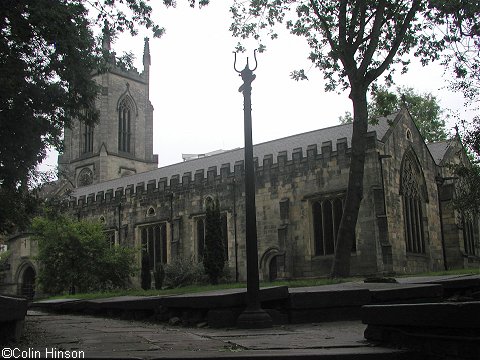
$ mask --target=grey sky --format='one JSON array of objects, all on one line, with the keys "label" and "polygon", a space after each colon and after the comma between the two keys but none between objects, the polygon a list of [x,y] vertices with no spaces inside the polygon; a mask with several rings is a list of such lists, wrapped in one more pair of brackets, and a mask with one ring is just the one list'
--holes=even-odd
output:
[{"label": "grey sky", "polygon": [[[230,24],[229,1],[214,1],[208,6],[201,9],[191,9],[179,1],[176,9],[167,9],[153,2],[154,20],[166,28],[166,34],[160,39],[150,39],[151,59],[150,97],[154,107],[154,153],[159,154],[159,165],[162,166],[182,161],[181,153],[204,153],[219,149],[231,149],[243,146],[243,97],[238,91],[241,81],[233,67],[233,49],[238,40],[233,38],[228,30]],[[267,52],[258,55],[258,67],[252,93],[253,139],[255,143],[338,124],[338,117],[351,109],[348,93],[324,93],[322,74],[307,59],[309,51],[304,39],[294,36],[283,30],[278,40],[267,42]],[[462,97],[442,89],[446,83],[441,66],[430,66],[426,69],[417,64],[412,66],[408,74],[395,76],[395,80],[398,85],[410,86],[421,92],[429,91],[440,98],[442,107],[461,110],[463,103]],[[135,37],[123,36],[112,46],[118,55],[124,51],[132,51],[136,57],[135,66],[141,70],[144,32]],[[310,80],[297,82],[289,78],[290,71],[304,67]],[[243,68],[247,56],[252,57],[255,43],[248,43],[249,47],[247,53],[239,55],[237,66]],[[56,153],[49,155],[48,164],[56,164]]]}]

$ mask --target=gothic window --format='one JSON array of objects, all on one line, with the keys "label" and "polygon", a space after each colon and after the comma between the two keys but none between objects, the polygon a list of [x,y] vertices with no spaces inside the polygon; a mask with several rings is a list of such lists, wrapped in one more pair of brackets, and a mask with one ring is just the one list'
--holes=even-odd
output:
[{"label": "gothic window", "polygon": [[281,220],[286,221],[288,220],[289,216],[289,200],[287,197],[286,199],[282,199],[279,204],[280,206],[280,216]]},{"label": "gothic window", "polygon": [[150,206],[148,210],[147,209],[146,217],[151,217],[156,215],[156,214],[155,210],[153,206]]},{"label": "gothic window", "polygon": [[423,174],[413,151],[407,151],[403,160],[401,176],[401,195],[403,195],[404,219],[406,250],[409,253],[425,253],[424,225],[423,222],[423,208],[425,200],[424,192],[422,190],[423,178]]},{"label": "gothic window", "polygon": [[[315,201],[312,207],[314,231],[314,248],[316,256],[320,256],[334,254],[340,222],[343,214],[343,197],[332,197]],[[356,251],[356,242],[355,240],[352,246],[352,251]]]},{"label": "gothic window", "polygon": [[469,255],[475,255],[475,236],[474,223],[476,223],[473,218],[467,216],[463,216],[462,222],[463,228],[464,249],[466,254]]},{"label": "gothic window", "polygon": [[413,138],[412,133],[410,129],[407,129],[406,132],[406,138],[407,140],[412,142],[413,140]]},{"label": "gothic window", "polygon": [[88,124],[83,124],[81,125],[82,133],[82,152],[85,153],[92,153],[93,151],[93,144],[94,130],[93,126],[87,125]]},{"label": "gothic window", "polygon": [[91,169],[89,168],[85,168],[81,170],[77,178],[77,184],[80,188],[80,186],[84,186],[91,185],[93,182],[93,173]]},{"label": "gothic window", "polygon": [[106,237],[107,241],[108,242],[110,247],[114,247],[115,245],[115,230],[106,230],[104,233]]},{"label": "gothic window", "polygon": [[119,104],[118,109],[118,150],[122,152],[130,152],[131,144],[131,131],[133,111],[131,101],[127,95]]},{"label": "gothic window", "polygon": [[151,270],[155,270],[157,264],[163,264],[167,263],[167,244],[166,225],[163,223],[159,224],[156,224],[143,227],[141,230],[142,248],[144,253],[148,256],[148,260],[149,266]]}]

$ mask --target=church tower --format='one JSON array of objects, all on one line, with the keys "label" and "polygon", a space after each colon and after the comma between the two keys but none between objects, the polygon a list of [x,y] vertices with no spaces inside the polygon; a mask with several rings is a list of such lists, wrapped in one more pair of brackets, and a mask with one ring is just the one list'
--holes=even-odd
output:
[{"label": "church tower", "polygon": [[87,126],[79,121],[74,121],[71,128],[66,128],[64,135],[64,152],[58,156],[59,172],[73,182],[75,187],[85,186],[113,179],[132,174],[155,169],[158,165],[158,155],[153,155],[153,107],[149,99],[149,86],[150,54],[148,38],[145,38],[144,46],[143,61],[144,68],[142,74],[133,69],[127,71],[115,65],[115,53],[110,51],[110,38],[107,29],[104,33],[102,46],[104,51],[110,54],[108,64],[108,71],[94,75],[94,79],[100,86],[100,92],[97,97],[96,106],[100,113],[99,122],[94,126]]}]

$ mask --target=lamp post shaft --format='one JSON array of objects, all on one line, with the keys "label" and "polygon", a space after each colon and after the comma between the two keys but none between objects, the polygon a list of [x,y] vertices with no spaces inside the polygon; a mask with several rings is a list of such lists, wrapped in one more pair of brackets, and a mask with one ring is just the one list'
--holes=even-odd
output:
[{"label": "lamp post shaft", "polygon": [[[260,309],[259,292],[258,254],[257,238],[256,219],[255,188],[255,178],[253,158],[252,124],[251,107],[251,83],[244,83],[243,96],[244,94],[244,126],[245,146],[244,150],[245,158],[245,183],[246,235],[247,267],[247,307],[250,309]],[[254,76],[246,78],[254,80]]]},{"label": "lamp post shaft", "polygon": [[261,309],[259,284],[258,257],[256,222],[255,189],[255,172],[253,158],[252,125],[251,104],[251,84],[256,77],[253,73],[256,67],[252,71],[249,67],[247,58],[247,64],[242,71],[238,71],[243,80],[243,84],[239,90],[244,95],[244,125],[245,147],[244,151],[245,155],[245,195],[246,247],[247,269],[247,306],[245,310],[239,317],[237,321],[237,326],[245,328],[263,328],[272,326],[272,319],[265,311]]}]

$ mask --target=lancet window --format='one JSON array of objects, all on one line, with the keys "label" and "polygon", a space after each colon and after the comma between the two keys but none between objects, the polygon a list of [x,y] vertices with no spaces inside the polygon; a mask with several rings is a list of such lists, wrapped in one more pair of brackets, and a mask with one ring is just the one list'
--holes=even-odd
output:
[{"label": "lancet window", "polygon": [[426,199],[422,189],[423,179],[423,173],[412,150],[408,151],[405,155],[403,160],[401,176],[401,195],[403,195],[404,221],[406,249],[407,253],[425,253],[425,242],[423,212],[424,204]]},{"label": "lancet window", "polygon": [[[314,230],[314,245],[315,255],[318,256],[334,254],[337,240],[338,231],[343,213],[344,200],[343,196],[315,200],[312,207]],[[352,251],[356,251],[356,241],[352,245]]]},{"label": "lancet window", "polygon": [[159,224],[155,224],[143,227],[141,230],[142,248],[145,254],[148,255],[148,260],[150,270],[155,270],[157,264],[163,264],[167,263],[167,243],[166,226],[163,222]]},{"label": "lancet window", "polygon": [[115,246],[115,230],[109,229],[111,230],[105,230],[104,233],[108,243],[111,248]]},{"label": "lancet window", "polygon": [[127,96],[119,103],[118,110],[118,150],[122,152],[131,152],[131,132],[132,120],[133,112],[132,103],[129,97]]},{"label": "lancet window", "polygon": [[85,124],[81,124],[82,134],[82,152],[85,153],[92,153],[93,151],[93,146],[94,130],[93,126]]},{"label": "lancet window", "polygon": [[462,220],[463,224],[463,229],[464,249],[466,254],[469,255],[476,255],[475,246],[475,240],[476,240],[474,224],[476,219],[472,215],[472,217],[464,215]]}]

